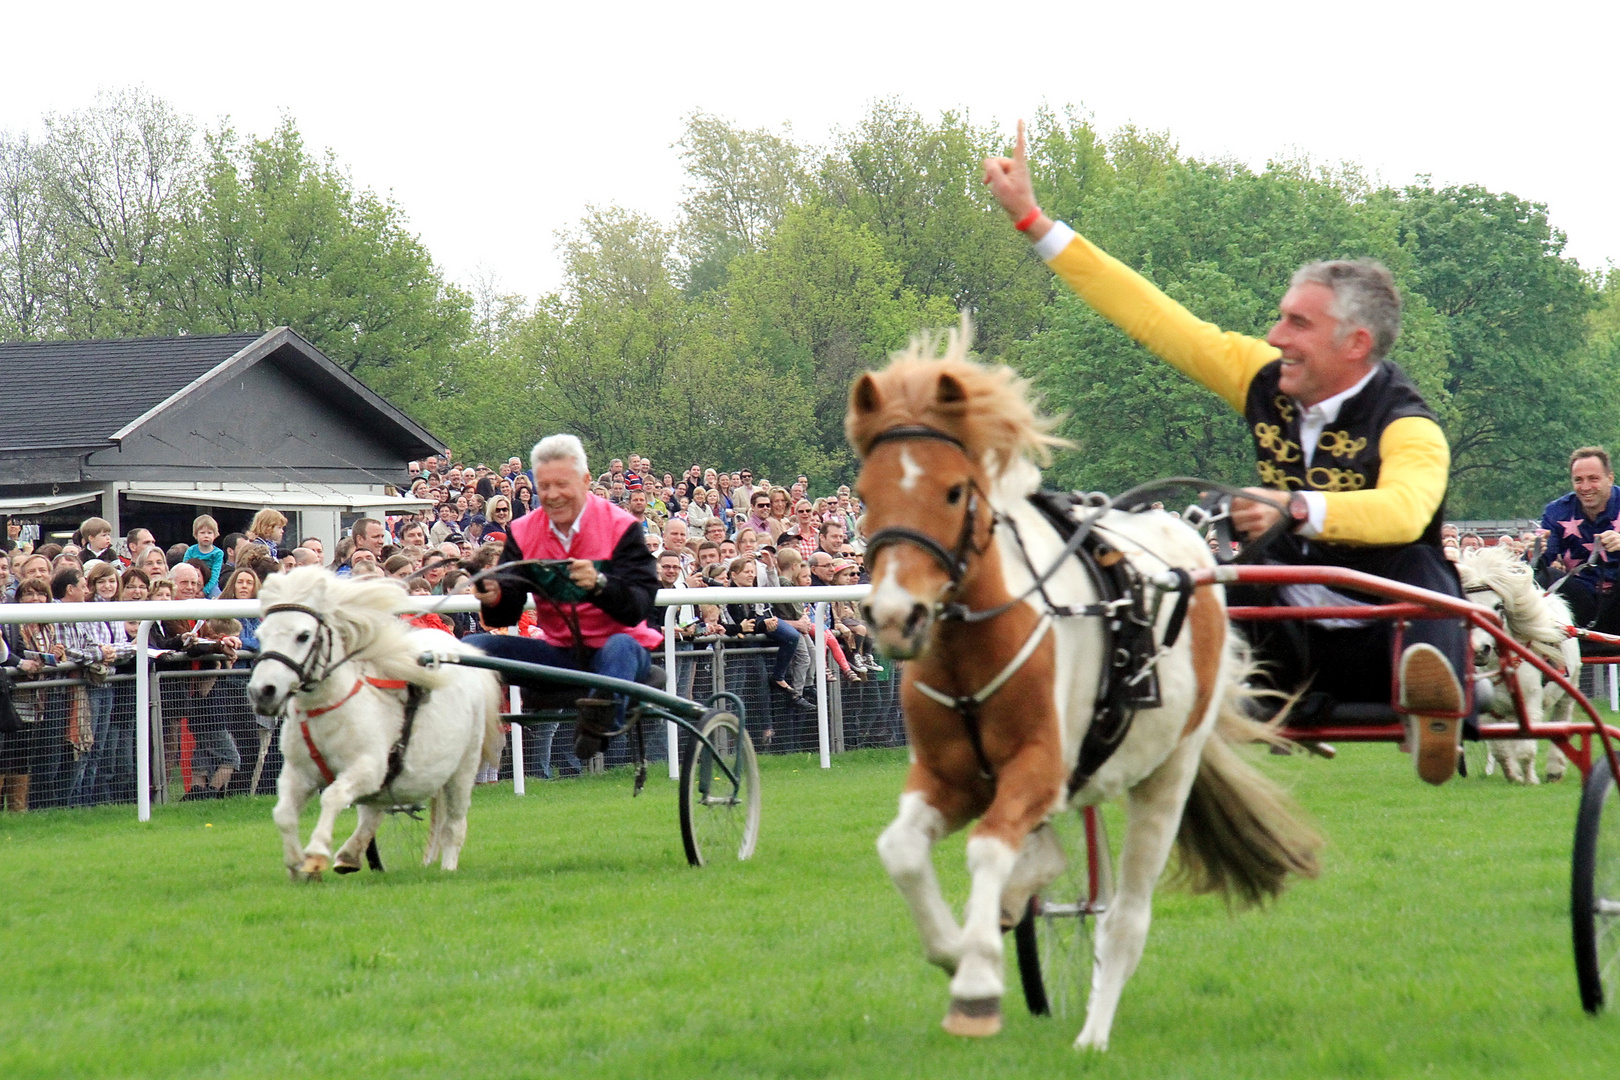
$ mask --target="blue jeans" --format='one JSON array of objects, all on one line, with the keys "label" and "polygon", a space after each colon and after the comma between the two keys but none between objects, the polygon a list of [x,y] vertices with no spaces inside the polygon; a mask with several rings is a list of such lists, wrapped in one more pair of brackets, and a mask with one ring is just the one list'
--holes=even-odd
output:
[{"label": "blue jeans", "polygon": [[797,630],[783,621],[779,620],[775,629],[765,632],[765,636],[778,646],[770,678],[774,682],[788,682],[792,664],[801,635]]},{"label": "blue jeans", "polygon": [[[544,641],[511,635],[478,634],[469,636],[463,641],[493,657],[577,670],[574,650],[557,647]],[[637,683],[647,676],[651,668],[651,656],[630,634],[614,634],[599,649],[584,649],[586,668],[594,673]],[[615,715],[617,726],[623,726],[629,698],[622,695],[613,695],[616,704]],[[602,696],[594,693],[587,694],[582,686],[582,696]]]},{"label": "blue jeans", "polygon": [[108,753],[108,736],[113,706],[114,689],[110,686],[87,686],[86,691],[90,711],[92,738],[92,748],[76,760],[74,766],[69,803],[74,806],[87,806],[92,804],[92,794],[97,785],[98,774],[105,762],[110,760]]}]

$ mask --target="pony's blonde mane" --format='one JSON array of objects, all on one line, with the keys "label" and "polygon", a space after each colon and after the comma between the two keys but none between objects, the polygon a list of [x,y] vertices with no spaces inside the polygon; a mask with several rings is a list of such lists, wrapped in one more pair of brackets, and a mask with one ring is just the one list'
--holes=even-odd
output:
[{"label": "pony's blonde mane", "polygon": [[1072,445],[1051,433],[1056,421],[1041,415],[1032,401],[1029,383],[1007,366],[982,364],[968,359],[973,330],[966,313],[958,326],[945,333],[941,351],[939,332],[924,332],[913,338],[908,348],[894,353],[887,368],[863,375],[853,387],[845,422],[846,437],[863,458],[871,439],[886,429],[904,425],[924,425],[942,430],[960,440],[970,454],[995,476],[1020,457],[1042,465],[1050,461],[1050,447]]},{"label": "pony's blonde mane", "polygon": [[1566,602],[1560,597],[1544,595],[1536,583],[1531,567],[1509,548],[1499,545],[1464,552],[1458,566],[1459,577],[1465,590],[1488,588],[1500,598],[1504,620],[1510,633],[1522,640],[1552,645],[1560,645],[1568,637],[1563,628],[1571,623],[1571,616]]},{"label": "pony's blonde mane", "polygon": [[441,671],[424,668],[416,662],[418,651],[405,639],[414,628],[403,622],[397,614],[407,597],[396,580],[387,578],[341,579],[320,566],[307,566],[267,577],[258,595],[264,607],[285,603],[301,604],[318,611],[337,637],[337,653],[365,663],[383,678],[404,679],[430,688],[448,684],[449,679]]}]

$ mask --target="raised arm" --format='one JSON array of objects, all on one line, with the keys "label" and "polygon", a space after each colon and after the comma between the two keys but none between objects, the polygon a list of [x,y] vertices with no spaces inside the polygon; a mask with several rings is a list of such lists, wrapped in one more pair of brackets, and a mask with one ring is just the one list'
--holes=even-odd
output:
[{"label": "raised arm", "polygon": [[986,158],[984,181],[1017,227],[1035,243],[1037,252],[1070,287],[1094,309],[1156,355],[1213,392],[1241,413],[1248,386],[1258,370],[1281,354],[1264,341],[1228,331],[1198,318],[1140,275],[1041,211],[1036,202],[1027,160],[1025,128],[1020,120],[1013,156]]}]

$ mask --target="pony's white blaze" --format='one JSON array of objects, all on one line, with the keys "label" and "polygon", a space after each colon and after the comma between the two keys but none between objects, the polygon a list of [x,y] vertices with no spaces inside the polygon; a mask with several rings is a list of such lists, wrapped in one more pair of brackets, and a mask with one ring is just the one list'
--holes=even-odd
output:
[{"label": "pony's white blaze", "polygon": [[865,603],[878,648],[887,656],[897,659],[908,659],[914,656],[924,637],[906,629],[918,605],[927,603],[899,583],[895,555],[891,552]]},{"label": "pony's white blaze", "polygon": [[899,483],[900,488],[908,493],[914,490],[918,481],[924,473],[923,468],[917,464],[909,448],[902,448],[900,455],[900,461],[903,472],[902,478]]}]

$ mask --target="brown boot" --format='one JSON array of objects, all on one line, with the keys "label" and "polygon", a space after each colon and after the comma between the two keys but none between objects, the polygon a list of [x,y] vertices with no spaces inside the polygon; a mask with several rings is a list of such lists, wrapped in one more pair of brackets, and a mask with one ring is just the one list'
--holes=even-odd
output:
[{"label": "brown boot", "polygon": [[1461,719],[1464,702],[1462,688],[1449,662],[1437,648],[1425,642],[1407,647],[1401,658],[1400,711],[1408,715],[1410,729],[1415,732],[1415,762],[1418,774],[1424,781],[1436,785],[1446,783],[1456,772]]},{"label": "brown boot", "polygon": [[608,740],[618,732],[615,720],[615,704],[612,699],[582,698],[575,701],[577,712],[574,737],[574,753],[584,763],[605,750]]}]

